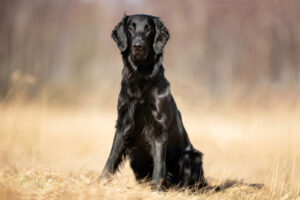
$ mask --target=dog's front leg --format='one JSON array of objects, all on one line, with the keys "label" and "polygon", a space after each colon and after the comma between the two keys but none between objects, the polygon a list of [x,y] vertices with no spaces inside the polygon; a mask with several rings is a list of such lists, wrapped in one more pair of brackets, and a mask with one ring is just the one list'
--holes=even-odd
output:
[{"label": "dog's front leg", "polygon": [[126,99],[122,96],[120,94],[119,98],[118,107],[118,118],[116,127],[117,129],[115,134],[113,143],[111,151],[109,157],[101,174],[99,178],[99,179],[103,178],[107,178],[110,175],[115,173],[118,168],[118,167],[126,155],[126,151],[128,150],[128,146],[127,139],[126,139],[131,132],[133,132],[133,124],[131,123],[127,123],[133,120],[133,116],[135,111],[137,102],[135,101],[130,104],[126,104]]},{"label": "dog's front leg", "polygon": [[152,175],[154,187],[159,190],[162,190],[162,185],[165,181],[166,175],[166,152],[168,137],[168,126],[171,113],[171,108],[170,103],[172,99],[170,95],[169,87],[167,85],[163,90],[159,91],[156,89],[153,90],[153,97],[154,101],[153,102],[152,113],[155,120],[157,124],[156,124],[158,129],[154,136],[154,140],[152,148],[153,156],[154,169],[153,170],[153,175]]},{"label": "dog's front leg", "polygon": [[155,140],[152,147],[153,149],[153,158],[154,166],[152,178],[153,180],[153,184],[155,189],[160,190],[162,189],[162,185],[165,179],[166,173],[166,142],[161,140],[155,139]]},{"label": "dog's front leg", "polygon": [[118,168],[118,167],[122,160],[124,155],[125,155],[126,150],[125,146],[124,141],[120,132],[116,131],[111,151],[109,157],[101,174],[99,178],[99,179],[106,178],[111,174],[114,174]]}]

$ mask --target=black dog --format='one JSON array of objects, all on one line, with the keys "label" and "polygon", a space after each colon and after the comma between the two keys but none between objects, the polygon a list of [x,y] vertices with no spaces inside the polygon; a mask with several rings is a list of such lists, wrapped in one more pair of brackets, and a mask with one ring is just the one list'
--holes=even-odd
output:
[{"label": "black dog", "polygon": [[122,73],[123,77],[118,102],[118,117],[116,127],[116,131],[110,155],[103,171],[99,178],[107,177],[111,174],[115,173],[120,163],[128,156],[130,160],[130,164],[137,180],[152,180],[153,184],[156,189],[162,189],[162,187],[176,186],[193,187],[201,188],[207,185],[204,175],[202,165],[202,153],[195,149],[192,145],[189,139],[182,122],[181,115],[170,92],[170,85],[164,75],[164,69],[162,65],[163,49],[169,38],[169,34],[167,29],[159,18],[147,15],[132,15],[130,16],[125,16],[112,32],[112,37],[117,44],[121,52],[123,58],[124,66]]}]

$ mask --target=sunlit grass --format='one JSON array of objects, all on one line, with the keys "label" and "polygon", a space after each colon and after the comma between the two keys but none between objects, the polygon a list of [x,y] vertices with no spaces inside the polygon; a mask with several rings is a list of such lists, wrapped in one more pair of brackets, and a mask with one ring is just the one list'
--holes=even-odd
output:
[{"label": "sunlit grass", "polygon": [[[100,108],[89,106],[82,106],[75,108],[68,108],[49,106],[42,103],[38,104],[8,104],[0,106],[0,132],[1,136],[0,151],[0,199],[162,199],[295,199],[299,198],[300,186],[300,128],[298,121],[300,114],[294,109],[278,108],[263,110],[246,108],[242,109],[236,109],[232,108],[207,110],[192,110],[188,107],[181,109],[186,128],[195,147],[204,152],[204,167],[207,178],[211,185],[218,185],[230,180],[246,183],[237,185],[216,193],[209,191],[202,193],[192,193],[188,190],[180,191],[173,189],[167,192],[155,192],[146,184],[137,184],[127,162],[115,176],[112,182],[103,185],[102,183],[89,185],[100,173],[108,156],[112,143],[116,114],[114,110]],[[247,185],[253,183],[264,184],[263,188],[251,187]]]}]

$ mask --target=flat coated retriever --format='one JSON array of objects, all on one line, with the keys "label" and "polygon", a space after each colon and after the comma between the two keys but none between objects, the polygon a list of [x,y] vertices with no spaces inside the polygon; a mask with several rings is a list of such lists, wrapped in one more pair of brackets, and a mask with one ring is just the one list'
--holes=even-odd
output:
[{"label": "flat coated retriever", "polygon": [[137,180],[152,180],[154,188],[158,190],[172,186],[204,188],[207,184],[204,175],[202,164],[202,153],[194,148],[189,139],[182,122],[181,115],[170,92],[170,85],[164,75],[164,69],[162,64],[163,54],[163,49],[169,38],[169,33],[166,27],[158,17],[146,15],[130,15],[123,18],[112,32],[112,37],[121,52],[124,64],[122,75],[121,89],[118,101],[118,116],[112,149],[103,171],[99,178],[100,179],[108,177],[116,172],[121,162],[127,157],[129,157],[131,167]]}]

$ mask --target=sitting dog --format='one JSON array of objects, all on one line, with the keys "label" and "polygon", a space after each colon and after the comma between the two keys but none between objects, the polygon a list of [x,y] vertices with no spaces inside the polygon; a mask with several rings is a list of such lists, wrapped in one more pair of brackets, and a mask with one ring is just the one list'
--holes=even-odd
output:
[{"label": "sitting dog", "polygon": [[120,164],[127,156],[130,161],[130,165],[134,173],[137,180],[152,180],[154,188],[158,190],[172,186],[191,187],[201,188],[208,185],[204,177],[202,161],[202,153],[194,148],[190,141],[183,125],[181,116],[170,90],[170,85],[164,75],[164,69],[162,64],[163,54],[163,49],[169,38],[169,33],[166,27],[158,17],[147,15],[130,15],[123,18],[112,32],[112,38],[116,43],[122,55],[124,66],[122,73],[122,78],[121,89],[118,100],[118,118],[116,124],[116,130],[111,151],[103,171],[98,179],[106,178],[113,174],[117,171]]}]

